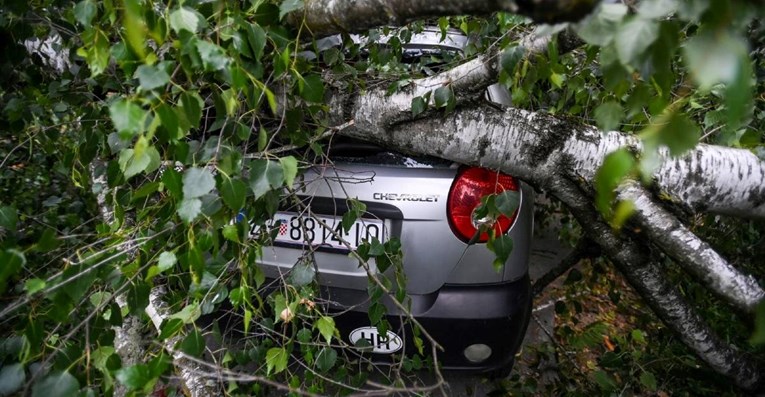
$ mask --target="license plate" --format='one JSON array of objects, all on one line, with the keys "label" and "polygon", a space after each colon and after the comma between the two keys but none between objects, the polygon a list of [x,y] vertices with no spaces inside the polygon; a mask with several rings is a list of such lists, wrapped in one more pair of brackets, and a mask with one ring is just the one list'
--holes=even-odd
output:
[{"label": "license plate", "polygon": [[341,218],[318,215],[304,216],[292,213],[277,212],[270,222],[266,222],[266,233],[275,233],[275,242],[293,245],[310,245],[316,247],[347,249],[349,244],[352,250],[367,241],[371,241],[375,238],[382,243],[386,241],[384,222],[378,219],[358,219],[347,232],[342,228]]}]

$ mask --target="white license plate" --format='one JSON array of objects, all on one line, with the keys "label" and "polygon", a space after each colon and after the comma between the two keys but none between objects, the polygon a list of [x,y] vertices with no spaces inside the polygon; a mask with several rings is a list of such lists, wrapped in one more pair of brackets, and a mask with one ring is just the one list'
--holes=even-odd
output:
[{"label": "white license plate", "polygon": [[354,249],[366,241],[371,241],[374,237],[382,243],[387,240],[383,221],[376,219],[358,219],[347,232],[342,228],[341,218],[337,217],[317,215],[305,216],[292,213],[277,212],[272,220],[266,223],[266,233],[274,232],[276,236],[275,242],[297,245],[309,245],[317,247],[348,249]]}]

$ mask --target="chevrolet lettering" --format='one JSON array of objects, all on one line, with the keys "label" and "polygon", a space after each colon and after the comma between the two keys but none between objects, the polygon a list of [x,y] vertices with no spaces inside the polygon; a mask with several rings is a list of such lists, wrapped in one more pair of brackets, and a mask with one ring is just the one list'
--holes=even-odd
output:
[{"label": "chevrolet lettering", "polygon": [[377,200],[390,201],[403,201],[426,202],[438,202],[439,195],[435,194],[419,194],[397,193],[378,193],[373,193],[373,199]]}]

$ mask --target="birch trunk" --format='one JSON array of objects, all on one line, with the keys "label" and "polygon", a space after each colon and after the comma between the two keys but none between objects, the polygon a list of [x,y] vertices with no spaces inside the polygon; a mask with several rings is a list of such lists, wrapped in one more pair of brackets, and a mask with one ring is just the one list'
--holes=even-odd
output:
[{"label": "birch trunk", "polygon": [[483,15],[499,11],[505,11],[525,15],[538,22],[545,23],[555,23],[567,21],[577,21],[590,12],[600,2],[596,0],[443,0],[439,1],[421,0],[305,0],[303,9],[296,11],[289,15],[291,24],[295,26],[305,25],[314,35],[320,36],[343,32],[356,32],[375,27],[390,25],[402,25],[417,20],[433,17],[470,14],[475,15]]}]

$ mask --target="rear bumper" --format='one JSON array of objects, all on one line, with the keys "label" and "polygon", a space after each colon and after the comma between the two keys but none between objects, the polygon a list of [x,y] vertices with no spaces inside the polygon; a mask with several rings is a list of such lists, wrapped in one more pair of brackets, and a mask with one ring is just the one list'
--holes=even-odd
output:
[{"label": "rear bumper", "polygon": [[[461,286],[447,285],[432,294],[412,296],[412,311],[416,318],[427,331],[444,349],[437,357],[443,369],[477,372],[501,371],[510,367],[524,337],[531,313],[530,279],[526,276],[517,281],[498,284],[474,286]],[[341,304],[335,309],[348,310],[335,318],[337,327],[346,343],[351,343],[349,336],[353,330],[371,325],[366,310],[366,301],[349,308]],[[411,326],[403,321],[403,317],[392,305],[388,305],[387,319],[392,329],[403,341],[404,348],[395,354],[412,354],[416,352]],[[476,344],[484,344],[492,350],[490,356],[482,362],[472,362],[465,357],[464,352],[467,347]],[[352,295],[367,294],[362,291],[350,291],[337,288],[326,288],[324,292],[334,302],[355,301]],[[370,354],[373,362],[390,362],[396,355]],[[424,337],[425,347],[424,353],[427,357],[431,351]]]}]

